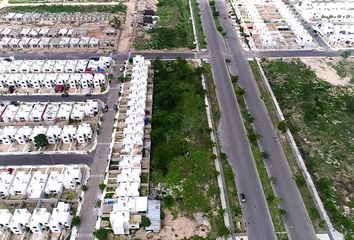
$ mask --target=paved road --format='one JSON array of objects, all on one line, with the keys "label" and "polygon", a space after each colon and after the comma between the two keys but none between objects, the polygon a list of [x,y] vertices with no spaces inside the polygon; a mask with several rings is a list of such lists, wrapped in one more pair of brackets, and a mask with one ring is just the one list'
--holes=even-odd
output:
[{"label": "paved road", "polygon": [[260,58],[265,57],[269,58],[275,57],[273,58],[286,57],[336,57],[340,56],[343,51],[334,51],[308,50],[266,50],[262,51],[245,51],[244,53],[245,57],[258,57]]},{"label": "paved road", "polygon": [[241,44],[228,17],[222,17],[227,16],[227,12],[224,0],[217,0],[216,3],[220,13],[221,24],[227,32],[226,43],[231,54],[231,63],[232,67],[239,76],[240,85],[245,89],[246,93],[244,98],[251,114],[255,119],[254,125],[256,132],[262,136],[259,140],[261,150],[270,153],[270,158],[266,163],[268,175],[276,177],[277,181],[273,186],[276,196],[282,199],[281,206],[287,213],[284,219],[285,226],[290,240],[308,240],[317,239],[315,233],[313,226],[309,218],[307,211],[297,187],[292,177],[292,174],[282,148],[277,138],[276,132],[273,126],[263,101],[249,65],[246,59],[243,55]]},{"label": "paved road", "polygon": [[215,28],[212,15],[207,0],[200,0],[200,7],[202,10],[202,19],[204,31],[207,39],[208,45],[207,45],[210,56],[210,61],[212,68],[213,76],[216,86],[217,95],[220,108],[222,113],[220,131],[222,149],[226,153],[233,168],[236,173],[238,191],[245,194],[248,202],[242,205],[242,209],[243,215],[247,224],[247,232],[250,240],[271,240],[276,239],[274,230],[267,205],[256,168],[238,105],[233,90],[225,63],[225,55],[227,51],[221,37]]}]

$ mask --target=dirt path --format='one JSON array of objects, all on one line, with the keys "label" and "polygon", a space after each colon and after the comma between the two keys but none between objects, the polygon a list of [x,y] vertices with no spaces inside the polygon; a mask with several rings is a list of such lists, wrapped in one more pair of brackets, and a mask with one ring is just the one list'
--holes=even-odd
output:
[{"label": "dirt path", "polygon": [[117,51],[120,52],[125,52],[129,51],[130,47],[131,42],[132,43],[135,26],[134,25],[134,20],[136,5],[136,0],[130,0],[124,4],[127,6],[126,17],[125,21],[121,28],[121,34],[119,40],[117,40],[118,47]]}]

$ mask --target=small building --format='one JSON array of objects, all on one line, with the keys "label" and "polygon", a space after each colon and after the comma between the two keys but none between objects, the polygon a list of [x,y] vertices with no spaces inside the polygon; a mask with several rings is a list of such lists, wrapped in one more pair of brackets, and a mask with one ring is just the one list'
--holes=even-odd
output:
[{"label": "small building", "polygon": [[5,37],[1,39],[0,42],[0,48],[6,49],[10,47],[9,44],[9,43],[11,40],[11,38]]},{"label": "small building", "polygon": [[42,28],[41,27],[41,31],[40,29],[38,36],[39,34],[39,37],[47,37],[50,29],[46,27]]},{"label": "small building", "polygon": [[10,37],[10,34],[12,30],[11,28],[4,28],[1,32],[1,36],[4,37]]},{"label": "small building", "polygon": [[60,233],[64,228],[66,229],[70,229],[73,217],[70,212],[70,208],[69,204],[63,202],[59,202],[56,208],[54,208],[49,222],[49,226],[50,230],[54,233]]},{"label": "small building", "polygon": [[93,75],[91,74],[85,73],[87,74],[83,74],[80,81],[81,85],[81,88],[90,88],[92,85],[93,79]]},{"label": "small building", "polygon": [[40,48],[48,48],[50,47],[50,43],[49,45],[51,38],[47,37],[43,37],[42,39],[41,37],[39,44],[38,44]]},{"label": "small building", "polygon": [[15,49],[13,48],[17,48],[19,47],[18,43],[19,45],[20,39],[18,38],[11,38],[11,39],[8,44],[9,48]]},{"label": "small building", "polygon": [[61,138],[62,128],[56,125],[51,125],[53,126],[49,126],[46,134],[47,138],[49,144],[55,144],[59,143]]},{"label": "small building", "polygon": [[42,233],[46,228],[46,227],[49,223],[51,215],[46,208],[35,208],[33,212],[32,216],[28,225],[32,233]]},{"label": "small building", "polygon": [[14,212],[13,216],[9,225],[9,227],[13,234],[19,235],[24,233],[30,220],[31,216],[31,214],[27,209],[23,208],[24,209],[16,209]]},{"label": "small building", "polygon": [[45,80],[46,82],[45,75],[46,74],[32,74],[32,76],[31,83],[33,88],[38,89],[39,89],[45,85]]},{"label": "small building", "polygon": [[38,60],[34,61],[30,69],[30,72],[33,73],[40,73],[42,72],[42,68],[45,62],[45,60]]},{"label": "small building", "polygon": [[56,38],[58,35],[58,31],[60,31],[56,28],[52,28],[48,31],[47,36],[51,38]]},{"label": "small building", "polygon": [[75,69],[78,62],[78,60],[67,60],[66,64],[64,68],[64,72],[67,73],[75,73]]},{"label": "small building", "polygon": [[15,138],[17,130],[18,129],[13,126],[7,126],[1,131],[0,136],[0,141],[3,143],[1,144],[11,145],[15,142]]},{"label": "small building", "polygon": [[97,75],[96,73],[93,79],[93,84],[95,88],[99,88],[103,86],[105,86],[106,82],[106,78],[105,75],[101,73],[97,73]]},{"label": "small building", "polygon": [[52,48],[58,48],[59,46],[60,38],[54,37],[56,38],[51,38],[49,42],[49,47]]},{"label": "small building", "polygon": [[120,173],[120,174],[117,175],[117,183],[124,182],[140,182],[141,169],[122,169]]},{"label": "small building", "polygon": [[65,37],[68,31],[68,29],[67,28],[63,28],[58,31],[58,36],[61,37]]},{"label": "small building", "polygon": [[32,28],[28,35],[29,37],[34,38],[39,37],[39,33],[41,29],[42,28]]},{"label": "small building", "polygon": [[37,172],[34,172],[28,187],[27,189],[27,193],[26,193],[29,198],[36,199],[41,197],[42,193],[47,182],[48,176],[48,174],[47,173],[43,173],[39,171],[35,171]]},{"label": "small building", "polygon": [[34,105],[32,110],[29,116],[29,120],[33,122],[38,122],[43,121],[43,116],[46,111],[47,107],[48,107],[48,103],[43,103],[39,102]]},{"label": "small building", "polygon": [[96,116],[99,112],[99,105],[98,101],[92,100],[87,100],[85,104],[85,110],[84,108],[85,116],[92,117]]},{"label": "small building", "polygon": [[83,74],[79,73],[74,73],[70,74],[70,80],[69,78],[68,83],[70,87],[71,88],[78,88],[80,86],[81,76]]},{"label": "small building", "polygon": [[146,16],[146,15],[150,16],[154,16],[155,15],[155,11],[151,9],[146,9],[145,11],[144,9],[143,15]]},{"label": "small building", "polygon": [[29,37],[29,33],[31,32],[31,28],[23,28],[20,32],[20,37]]},{"label": "small building", "polygon": [[90,47],[89,46],[90,37],[82,37],[80,38],[79,47],[84,48]]},{"label": "small building", "polygon": [[47,129],[47,127],[43,126],[35,126],[33,129],[32,134],[31,132],[31,136],[30,138],[32,142],[35,142],[35,137],[41,134],[42,134],[46,135]]},{"label": "small building", "polygon": [[82,179],[82,175],[80,167],[75,167],[69,166],[71,167],[66,167],[64,171],[63,183],[65,188],[68,189],[75,190],[75,188],[81,184]]},{"label": "small building", "polygon": [[8,172],[1,172],[0,175],[0,196],[2,197],[6,196],[5,197],[9,196],[9,193],[10,187],[14,180],[15,176],[15,175]]},{"label": "small building", "polygon": [[75,121],[79,121],[84,119],[85,115],[85,103],[83,102],[77,102],[79,103],[75,103],[72,110],[70,117],[70,119],[74,120]]},{"label": "small building", "polygon": [[20,128],[19,128],[17,132],[16,133],[15,138],[18,144],[26,144],[30,142],[30,138],[32,131],[32,127],[28,126],[24,126]]},{"label": "small building", "polygon": [[78,60],[75,70],[75,72],[84,73],[86,71],[86,67],[88,62],[87,60]]},{"label": "small building", "polygon": [[30,103],[26,104],[26,103],[22,104],[21,104],[19,109],[15,117],[16,121],[19,122],[28,122],[30,118],[29,117],[34,105],[35,104]]},{"label": "small building", "polygon": [[30,173],[22,172],[24,171],[20,171],[18,172],[17,172],[14,180],[9,190],[9,194],[12,195],[26,195],[26,191],[31,179],[32,175]]},{"label": "small building", "polygon": [[7,108],[6,108],[1,116],[1,121],[6,122],[11,122],[15,120],[15,117],[20,107],[18,106],[12,105],[8,105]]},{"label": "small building", "polygon": [[67,62],[66,60],[57,60],[53,69],[55,73],[56,72],[59,73],[64,73],[64,69]]},{"label": "small building", "polygon": [[55,121],[60,107],[60,104],[58,103],[48,103],[45,111],[42,116],[43,121],[51,121],[49,122]]},{"label": "small building", "polygon": [[18,44],[19,48],[28,48],[30,47],[29,43],[31,39],[32,38],[27,37],[23,37]]},{"label": "small building", "polygon": [[74,48],[79,47],[79,45],[80,39],[78,38],[72,37],[69,42],[69,47],[73,47]]},{"label": "small building", "polygon": [[56,195],[63,191],[63,174],[58,172],[59,171],[52,171],[49,176],[47,183],[44,190],[46,194],[50,195],[54,194]]},{"label": "small building", "polygon": [[12,30],[8,35],[8,37],[15,38],[20,38],[20,35],[21,29],[12,29]]},{"label": "small building", "polygon": [[70,47],[69,42],[70,42],[70,38],[66,37],[62,37],[59,42],[58,46],[61,48],[66,48]]},{"label": "small building", "polygon": [[76,134],[76,138],[78,143],[81,144],[85,143],[92,140],[92,129],[90,125],[91,124],[85,123],[81,123],[78,128]]},{"label": "small building", "polygon": [[68,121],[70,116],[73,109],[73,104],[71,103],[62,103],[60,106],[58,113],[56,117],[56,120],[59,121]]},{"label": "small building", "polygon": [[91,38],[89,41],[89,47],[95,48],[99,47],[99,39],[95,38]]},{"label": "small building", "polygon": [[62,132],[61,136],[61,140],[62,140],[64,144],[69,144],[75,140],[76,138],[77,127],[73,125],[65,125]]},{"label": "small building", "polygon": [[37,38],[32,38],[29,43],[28,42],[30,48],[38,48],[40,47],[39,42],[40,44],[41,39]]},{"label": "small building", "polygon": [[29,73],[32,65],[35,62],[33,61],[27,60],[29,61],[24,61],[21,65],[18,70],[19,70],[20,73]]},{"label": "small building", "polygon": [[11,221],[12,217],[12,216],[11,212],[7,209],[0,209],[0,234],[4,234]]},{"label": "small building", "polygon": [[45,61],[45,62],[42,67],[42,72],[47,73],[52,73],[54,72],[54,68],[56,61],[54,60],[49,60]]}]

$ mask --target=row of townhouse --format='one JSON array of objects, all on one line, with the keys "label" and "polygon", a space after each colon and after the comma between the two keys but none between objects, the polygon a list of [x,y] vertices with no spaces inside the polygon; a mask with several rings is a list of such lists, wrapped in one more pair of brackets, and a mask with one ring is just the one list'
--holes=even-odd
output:
[{"label": "row of townhouse", "polygon": [[4,60],[0,61],[0,73],[74,73],[97,72],[103,72],[110,67],[112,61],[111,57],[103,56],[98,57],[92,57],[88,59],[68,60],[18,60],[8,61]]},{"label": "row of townhouse", "polygon": [[62,92],[65,87],[74,88],[99,88],[106,85],[106,75],[103,73],[12,73],[0,74],[0,88],[12,88],[12,92],[16,88],[20,87],[23,88],[30,88],[39,89],[44,87],[50,89],[55,88],[55,92]]},{"label": "row of townhouse", "polygon": [[145,110],[146,106],[147,85],[149,61],[140,56],[133,57],[133,65],[128,98],[125,125],[123,130],[122,149],[120,153],[121,157],[119,164],[119,168],[120,172],[117,176],[117,187],[114,195],[118,197],[116,203],[114,203],[110,217],[110,221],[114,234],[128,234],[130,229],[135,229],[139,228],[140,221],[132,221],[132,217],[137,214],[146,213],[148,206],[148,199],[144,196],[140,196],[141,172],[142,151],[143,147]]},{"label": "row of townhouse", "polygon": [[102,13],[104,12],[97,13],[93,12],[87,13],[80,13],[82,12],[72,13],[63,12],[57,13],[33,13],[35,12],[17,13],[10,12],[7,14],[0,17],[7,22],[13,22],[11,21],[30,23],[47,21],[62,22],[75,22],[79,23],[88,22],[92,22],[96,23],[97,22],[104,23],[109,21],[118,15],[110,13]]},{"label": "row of townhouse", "polygon": [[0,49],[15,49],[38,48],[95,48],[108,46],[105,42],[97,38],[91,37],[44,37],[40,38],[22,37],[4,37],[0,39]]},{"label": "row of townhouse", "polygon": [[87,32],[85,29],[60,28],[42,27],[40,28],[0,28],[0,36],[3,37],[9,37],[13,38],[22,37],[28,37],[32,38],[43,37],[85,37]]},{"label": "row of townhouse", "polygon": [[18,235],[23,235],[29,228],[32,233],[42,233],[49,228],[53,233],[59,233],[66,229],[70,229],[73,217],[70,211],[70,204],[62,202],[58,202],[57,207],[53,209],[52,214],[45,208],[35,208],[32,214],[25,208],[15,209],[13,214],[7,209],[0,209],[0,234],[4,234],[6,230],[10,230],[13,234]]},{"label": "row of townhouse", "polygon": [[81,184],[83,175],[82,174],[82,169],[77,166],[71,166],[63,168],[62,170],[54,170],[49,173],[40,170],[31,172],[27,172],[22,170],[15,173],[9,171],[5,171],[0,173],[0,196],[3,197],[19,195],[23,196],[27,196],[28,198],[35,199],[42,197],[43,193],[50,195],[56,195],[61,193],[65,189],[74,190],[78,188]]},{"label": "row of townhouse", "polygon": [[43,122],[41,121],[52,122],[65,121],[72,120],[77,121],[84,120],[85,117],[92,117],[96,116],[99,112],[99,102],[95,100],[88,100],[85,102],[76,102],[58,103],[52,102],[44,103],[46,102],[28,103],[24,102],[15,105],[11,104],[0,104],[0,122]]},{"label": "row of townhouse", "polygon": [[74,125],[65,125],[63,128],[56,125],[50,126],[49,127],[43,126],[34,126],[36,127],[25,126],[17,128],[13,126],[8,126],[0,129],[0,144],[10,145],[15,144],[26,144],[35,142],[35,137],[41,134],[45,135],[49,144],[56,144],[61,141],[65,144],[69,144],[76,141],[77,143],[82,144],[86,143],[92,140],[93,132],[90,124],[85,123],[81,123],[78,127]]}]

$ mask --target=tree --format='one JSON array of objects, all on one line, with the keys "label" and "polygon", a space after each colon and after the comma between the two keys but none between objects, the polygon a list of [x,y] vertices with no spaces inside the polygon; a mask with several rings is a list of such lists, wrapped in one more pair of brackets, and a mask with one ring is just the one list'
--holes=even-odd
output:
[{"label": "tree", "polygon": [[277,128],[278,126],[278,129],[282,132],[286,132],[288,128],[288,124],[286,120],[283,120],[279,122]]},{"label": "tree", "polygon": [[231,75],[231,79],[232,83],[236,84],[236,82],[237,84],[239,80],[239,76],[237,75]]},{"label": "tree", "polygon": [[142,227],[147,227],[151,225],[151,222],[149,218],[145,216],[142,216],[142,224],[141,222]]},{"label": "tree", "polygon": [[81,222],[81,220],[79,216],[75,216],[72,220],[72,225],[75,226],[79,226]]},{"label": "tree", "polygon": [[88,186],[86,185],[82,185],[81,190],[85,192],[88,190]]},{"label": "tree", "polygon": [[278,180],[276,177],[272,176],[271,175],[270,180],[272,184],[276,184]]},{"label": "tree", "polygon": [[118,16],[114,16],[112,20],[110,22],[111,27],[115,28],[116,29],[120,29],[121,27],[121,21],[119,17]]},{"label": "tree", "polygon": [[269,159],[270,155],[268,152],[261,152],[261,155],[262,159]]},{"label": "tree", "polygon": [[350,57],[352,53],[351,50],[345,50],[347,51],[343,51],[341,54],[341,57],[346,59],[346,58]]},{"label": "tree", "polygon": [[47,138],[45,134],[37,134],[39,135],[35,136],[34,141],[36,146],[39,147],[44,147],[48,146],[48,142]]},{"label": "tree", "polygon": [[93,235],[99,240],[103,240],[107,239],[108,235],[108,232],[110,232],[106,229],[101,228],[93,232]]},{"label": "tree", "polygon": [[285,212],[287,211],[282,208],[279,208],[279,214],[282,216],[286,216],[287,213]]},{"label": "tree", "polygon": [[99,183],[99,187],[102,192],[106,187],[106,184],[102,183],[100,185]]}]

